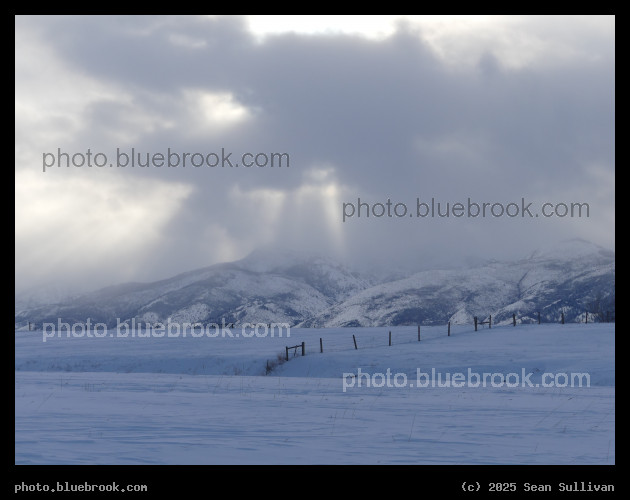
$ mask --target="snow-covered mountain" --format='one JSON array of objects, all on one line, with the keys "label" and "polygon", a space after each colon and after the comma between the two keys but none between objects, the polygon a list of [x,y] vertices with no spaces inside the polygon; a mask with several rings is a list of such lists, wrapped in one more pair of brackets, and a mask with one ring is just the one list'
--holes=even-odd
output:
[{"label": "snow-covered mountain", "polygon": [[414,324],[468,323],[477,315],[481,321],[491,315],[496,324],[511,321],[515,313],[521,322],[537,321],[539,311],[542,321],[558,321],[563,311],[566,321],[578,321],[587,312],[605,314],[607,310],[614,311],[615,289],[615,253],[582,240],[571,240],[547,249],[535,252],[527,258],[509,262],[491,262],[468,269],[422,271],[407,278],[377,285],[360,292],[320,314],[304,322],[303,326],[370,326]]},{"label": "snow-covered mountain", "polygon": [[563,311],[567,322],[580,320],[587,311],[593,320],[609,311],[614,311],[615,289],[615,253],[583,240],[569,240],[516,261],[488,262],[464,269],[425,270],[402,278],[387,281],[355,271],[328,258],[308,256],[293,252],[258,251],[239,261],[215,265],[152,283],[130,283],[106,288],[54,304],[25,309],[15,314],[16,328],[29,321],[39,326],[44,322],[83,322],[88,319],[114,326],[120,321],[134,319],[138,322],[188,322],[283,323],[308,327],[367,326],[424,324],[467,323],[475,316],[483,319],[492,314],[494,324],[511,321],[514,312],[521,322],[535,321],[540,311],[542,321],[558,321]]},{"label": "snow-covered mountain", "polygon": [[89,318],[93,322],[102,322],[111,327],[122,321],[133,319],[143,324],[169,321],[175,323],[213,323],[232,322],[269,323],[273,322],[295,324],[319,313],[372,285],[375,281],[360,276],[346,267],[327,258],[301,255],[295,252],[284,252],[280,255],[270,251],[257,251],[239,261],[214,265],[153,283],[130,283],[108,287],[76,297],[71,300],[22,310],[16,314],[16,328],[30,322],[39,325],[45,322],[57,323],[58,318],[67,323],[84,322]]}]

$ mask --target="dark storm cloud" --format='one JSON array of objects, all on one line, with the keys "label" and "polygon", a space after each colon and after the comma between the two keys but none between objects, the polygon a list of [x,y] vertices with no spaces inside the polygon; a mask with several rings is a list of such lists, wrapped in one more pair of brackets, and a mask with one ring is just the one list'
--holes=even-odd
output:
[{"label": "dark storm cloud", "polygon": [[[84,124],[66,147],[82,150],[88,147],[109,151],[133,147],[144,152],[164,152],[167,146],[182,151],[288,152],[292,158],[289,170],[253,169],[157,169],[102,172],[103,178],[153,179],[190,186],[191,190],[161,229],[160,244],[149,261],[138,259],[137,272],[144,278],[159,277],[225,259],[226,253],[247,253],[270,230],[281,245],[332,250],[336,233],[348,255],[357,260],[380,255],[384,242],[395,243],[399,259],[417,262],[418,254],[447,257],[471,254],[506,257],[551,238],[590,235],[599,243],[610,246],[614,243],[612,185],[614,181],[614,56],[614,37],[595,38],[598,58],[514,67],[490,45],[469,65],[453,68],[437,55],[415,27],[401,24],[392,36],[379,40],[347,35],[276,35],[259,42],[248,30],[244,19],[232,18],[148,17],[60,17],[20,19],[38,33],[73,72],[95,80],[126,98],[93,100],[79,116]],[[341,201],[404,202],[414,211],[416,197],[444,201],[511,202],[525,197],[542,202],[592,202],[592,219],[579,221],[374,219],[341,221]],[[232,127],[202,127],[196,120],[205,110],[191,108],[190,92],[228,93],[250,113],[247,119]],[[308,197],[312,190],[324,192],[334,184],[338,195],[321,203]],[[336,222],[325,214],[326,204],[335,203]],[[18,169],[37,167],[17,164]]]},{"label": "dark storm cloud", "polygon": [[[519,182],[537,173],[562,178],[576,170],[576,157],[584,160],[599,155],[603,161],[611,160],[612,126],[611,67],[596,65],[566,67],[545,71],[527,70],[506,72],[489,51],[479,60],[479,70],[460,74],[449,73],[414,32],[400,31],[380,43],[350,36],[278,36],[259,46],[245,30],[245,25],[235,19],[150,19],[146,20],[89,18],[80,22],[71,17],[50,30],[74,34],[56,39],[65,58],[90,76],[123,85],[141,102],[147,93],[164,100],[164,115],[177,114],[178,100],[174,95],[183,87],[200,87],[212,91],[230,90],[242,104],[259,109],[255,130],[238,130],[238,142],[254,147],[281,144],[295,148],[301,161],[339,161],[345,165],[340,175],[354,181],[362,174],[379,185],[392,179],[392,173],[429,181],[444,162],[464,173],[482,167],[498,170]],[[425,143],[439,144],[441,139],[472,141],[467,147],[479,147],[478,165],[458,165],[442,151],[414,149],[414,137]],[[172,42],[178,34],[207,44],[195,49]],[[116,121],[99,115],[96,120],[103,126],[115,126]],[[180,124],[178,142],[186,142],[186,123]],[[488,141],[486,152],[478,141]],[[105,112],[116,114],[104,102]],[[160,102],[147,103],[159,109]]]}]

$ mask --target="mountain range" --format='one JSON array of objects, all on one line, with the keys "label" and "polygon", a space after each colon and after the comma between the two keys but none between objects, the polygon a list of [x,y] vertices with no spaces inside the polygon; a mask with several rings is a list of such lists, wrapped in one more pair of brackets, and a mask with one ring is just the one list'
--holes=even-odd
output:
[{"label": "mountain range", "polygon": [[401,276],[399,272],[389,275],[358,271],[329,258],[294,252],[256,251],[240,261],[217,264],[151,283],[127,283],[108,287],[52,303],[16,309],[15,319],[16,329],[24,328],[29,322],[40,328],[43,323],[99,321],[110,327],[131,319],[143,323],[169,322],[180,323],[287,323],[294,327],[387,326],[424,324],[471,323],[475,315],[484,320],[492,314],[493,324],[510,323],[514,313],[520,322],[542,321],[557,322],[563,312],[567,322],[583,321],[588,313],[590,321],[604,320],[608,310],[614,315],[615,289],[615,252],[575,238],[512,261],[489,261],[466,267],[425,270]]}]

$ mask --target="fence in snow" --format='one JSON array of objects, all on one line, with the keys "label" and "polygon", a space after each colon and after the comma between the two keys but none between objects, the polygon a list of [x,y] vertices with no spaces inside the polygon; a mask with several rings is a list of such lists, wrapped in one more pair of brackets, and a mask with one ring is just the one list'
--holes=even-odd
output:
[{"label": "fence in snow", "polygon": [[[451,336],[451,332],[456,333],[471,332],[471,324],[453,324],[449,321],[446,325],[423,327],[419,324],[416,331],[413,327],[397,328],[384,327],[373,329],[377,331],[368,333],[364,328],[357,328],[354,333],[350,333],[354,328],[349,326],[347,335],[337,335],[333,338],[318,337],[318,343],[314,342],[307,346],[305,342],[294,346],[286,346],[285,358],[286,362],[291,358],[299,355],[304,356],[308,354],[354,350],[419,342],[445,336]],[[585,312],[583,321],[578,321],[586,324],[596,322],[615,322],[614,310],[596,315]],[[485,327],[492,328],[493,322],[492,316],[489,315],[481,320],[478,316],[473,317],[472,331],[476,332]],[[532,324],[531,317],[526,317],[527,321],[523,323],[513,312],[511,324],[515,327],[519,324]],[[561,312],[560,323],[565,324],[564,312]],[[541,316],[538,312],[537,319],[534,323],[541,324]]]}]

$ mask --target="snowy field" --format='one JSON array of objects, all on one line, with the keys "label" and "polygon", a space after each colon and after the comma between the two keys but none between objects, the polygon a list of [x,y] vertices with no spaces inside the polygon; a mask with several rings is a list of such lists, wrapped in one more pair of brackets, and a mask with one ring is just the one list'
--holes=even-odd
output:
[{"label": "snowy field", "polygon": [[[615,393],[614,324],[545,324],[487,327],[475,332],[472,325],[454,325],[449,338],[446,327],[422,327],[419,343],[416,327],[370,328],[291,329],[290,336],[257,337],[236,328],[217,336],[142,337],[94,337],[52,336],[43,341],[43,332],[15,332],[15,464],[611,464],[615,463]],[[301,357],[301,348],[291,349],[289,362],[275,364],[286,354],[285,348],[305,343],[306,356]],[[589,376],[590,387],[572,386],[571,375]]]}]

